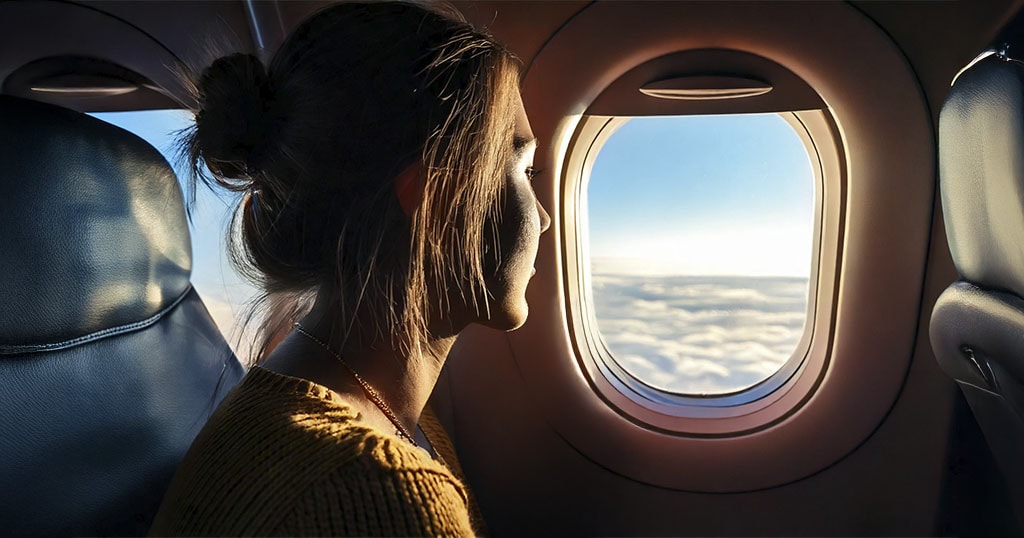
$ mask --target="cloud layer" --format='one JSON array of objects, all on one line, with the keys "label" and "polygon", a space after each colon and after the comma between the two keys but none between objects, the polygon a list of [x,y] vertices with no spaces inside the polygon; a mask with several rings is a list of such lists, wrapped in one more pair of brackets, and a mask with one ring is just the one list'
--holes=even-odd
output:
[{"label": "cloud layer", "polygon": [[598,324],[603,340],[617,362],[627,371],[649,385],[672,392],[688,394],[708,394],[732,392],[758,383],[777,371],[792,355],[803,333],[807,308],[807,279],[780,277],[723,277],[594,275],[591,280]]}]

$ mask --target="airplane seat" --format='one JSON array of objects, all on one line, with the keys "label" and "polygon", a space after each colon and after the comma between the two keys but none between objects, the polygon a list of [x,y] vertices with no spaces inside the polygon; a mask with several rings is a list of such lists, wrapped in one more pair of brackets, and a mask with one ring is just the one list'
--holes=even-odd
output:
[{"label": "airplane seat", "polygon": [[937,358],[944,371],[956,381],[968,401],[1010,491],[1018,518],[1024,524],[1024,63],[994,53],[975,64],[957,78],[942,109],[939,124],[939,163],[941,199],[950,251],[960,279],[949,286],[938,299],[931,317],[930,337]]},{"label": "airplane seat", "polygon": [[5,535],[145,535],[180,460],[220,399],[244,373],[190,282],[191,246],[182,194],[174,173],[156,149],[129,132],[75,111],[14,97],[0,95],[0,527]]}]

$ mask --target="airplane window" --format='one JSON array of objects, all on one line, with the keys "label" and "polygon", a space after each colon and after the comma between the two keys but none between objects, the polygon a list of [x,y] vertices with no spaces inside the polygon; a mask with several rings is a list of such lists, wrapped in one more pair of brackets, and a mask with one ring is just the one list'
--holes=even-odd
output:
[{"label": "airplane window", "polygon": [[649,387],[669,393],[691,396],[723,395],[742,391],[767,379],[795,356],[799,361],[808,313],[809,280],[814,252],[815,179],[807,149],[791,125],[779,114],[724,115],[633,118],[621,124],[607,139],[594,160],[584,201],[589,252],[592,314],[607,352],[624,373]]},{"label": "airplane window", "polygon": [[[236,201],[235,194],[217,191],[201,186],[196,191],[196,201],[192,209],[190,227],[193,255],[192,283],[215,321],[236,354],[245,360],[249,355],[251,336],[241,334],[238,316],[243,313],[245,305],[258,291],[240,276],[231,265],[226,248],[226,233]],[[187,167],[179,165],[174,144],[175,133],[191,124],[192,114],[183,110],[148,110],[124,112],[95,113],[91,115],[132,132],[158,149],[173,167],[185,190],[184,180],[188,177]]]}]

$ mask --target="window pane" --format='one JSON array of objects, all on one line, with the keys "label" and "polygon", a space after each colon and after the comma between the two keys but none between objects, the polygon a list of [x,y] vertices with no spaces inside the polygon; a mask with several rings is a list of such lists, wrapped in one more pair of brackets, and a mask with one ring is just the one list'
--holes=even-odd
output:
[{"label": "window pane", "polygon": [[801,340],[807,316],[808,282],[813,251],[814,177],[805,146],[791,126],[778,114],[635,118],[625,123],[609,137],[594,161],[587,193],[592,295],[597,325],[604,343],[619,366],[641,382],[664,391],[690,395],[723,394],[738,391],[767,379],[790,359]]},{"label": "window pane", "polygon": [[[237,318],[244,310],[245,303],[256,294],[256,289],[242,278],[231,265],[226,252],[226,235],[232,212],[237,202],[236,195],[219,190],[215,192],[201,184],[196,191],[196,203],[192,209],[190,226],[193,254],[192,282],[211,315],[237,355],[243,359],[248,358],[250,337],[242,337],[236,324]],[[159,150],[173,167],[184,190],[188,176],[187,167],[178,166],[175,145],[175,133],[193,123],[191,114],[183,110],[151,110],[92,114],[96,117],[130,131],[142,138]]]}]

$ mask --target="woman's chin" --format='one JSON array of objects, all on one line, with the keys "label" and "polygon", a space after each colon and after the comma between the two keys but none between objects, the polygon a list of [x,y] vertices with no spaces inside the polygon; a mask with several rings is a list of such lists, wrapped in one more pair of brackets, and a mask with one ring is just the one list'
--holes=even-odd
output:
[{"label": "woman's chin", "polygon": [[512,331],[518,329],[526,322],[528,315],[528,306],[524,300],[521,304],[513,305],[503,305],[499,308],[492,309],[490,317],[485,320],[480,321],[481,324],[493,329],[505,331]]}]

